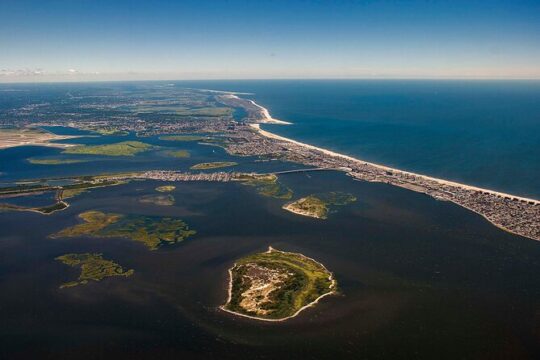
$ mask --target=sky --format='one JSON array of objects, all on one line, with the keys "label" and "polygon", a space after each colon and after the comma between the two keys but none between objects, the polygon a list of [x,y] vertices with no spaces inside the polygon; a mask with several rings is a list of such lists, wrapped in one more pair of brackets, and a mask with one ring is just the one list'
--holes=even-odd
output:
[{"label": "sky", "polygon": [[323,78],[500,78],[540,79],[540,1],[509,0],[505,1],[418,1],[347,1],[343,0],[315,1],[290,0],[258,1],[223,0],[219,1],[195,0],[177,1],[69,0],[58,1],[0,0],[0,82],[69,81],[97,80]]}]

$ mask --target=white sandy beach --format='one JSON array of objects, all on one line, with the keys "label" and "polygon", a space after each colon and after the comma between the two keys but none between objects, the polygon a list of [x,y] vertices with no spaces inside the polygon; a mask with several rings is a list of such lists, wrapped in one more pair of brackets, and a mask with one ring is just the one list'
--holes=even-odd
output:
[{"label": "white sandy beach", "polygon": [[[517,196],[510,194],[459,183],[447,180],[432,177],[389,167],[382,165],[369,162],[346,155],[338,153],[325,149],[284,137],[261,129],[259,123],[255,124],[250,124],[250,126],[263,136],[274,139],[287,142],[313,150],[318,151],[330,156],[345,159],[352,162],[357,162],[375,167],[385,171],[391,171],[395,173],[400,173],[405,175],[414,176],[426,180],[436,182],[440,184],[458,187],[469,190],[487,192],[499,196],[508,197],[533,203],[540,204],[539,200]],[[263,114],[267,114],[268,118],[272,119],[267,109],[264,109]],[[262,108],[260,105],[256,104],[258,106]],[[292,123],[284,122],[288,124]]]}]

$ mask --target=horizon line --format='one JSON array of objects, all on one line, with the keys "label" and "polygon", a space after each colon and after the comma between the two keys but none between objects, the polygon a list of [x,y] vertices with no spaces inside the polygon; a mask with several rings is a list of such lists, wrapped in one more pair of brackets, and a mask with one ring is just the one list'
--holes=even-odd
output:
[{"label": "horizon line", "polygon": [[293,77],[284,77],[268,78],[263,77],[259,78],[187,78],[177,79],[173,78],[169,79],[121,79],[117,80],[113,79],[107,80],[89,79],[65,80],[67,79],[57,80],[33,81],[2,81],[0,78],[0,85],[49,84],[65,84],[88,83],[113,83],[136,82],[176,82],[181,81],[186,82],[193,81],[197,82],[210,81],[284,81],[290,80],[307,81],[353,81],[357,80],[366,81],[390,81],[394,80],[415,81],[507,81],[532,81],[530,82],[540,81],[540,77],[529,78],[515,77],[422,77],[382,77],[378,78],[368,77],[352,77],[348,78],[338,77],[315,77],[311,78]]}]

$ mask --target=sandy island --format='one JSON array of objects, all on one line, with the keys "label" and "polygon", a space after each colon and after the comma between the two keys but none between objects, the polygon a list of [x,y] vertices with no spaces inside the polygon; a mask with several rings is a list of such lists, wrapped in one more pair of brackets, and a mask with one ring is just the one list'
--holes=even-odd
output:
[{"label": "sandy island", "polygon": [[[233,267],[228,270],[229,276],[228,293],[228,297],[225,305],[218,307],[222,310],[231,314],[255,320],[271,322],[281,322],[298,316],[303,311],[308,308],[315,306],[319,301],[325,297],[336,293],[337,283],[331,272],[329,272],[323,264],[311,258],[299,253],[289,253],[315,263],[330,274],[328,278],[330,282],[329,291],[321,295],[311,302],[303,306],[290,316],[274,319],[248,315],[227,309],[226,306],[230,304],[232,298],[233,282],[233,270],[237,265],[237,263],[233,264]],[[270,253],[274,252],[287,254],[287,252],[276,250],[270,246],[266,252],[266,253]]]},{"label": "sandy island", "polygon": [[0,149],[3,149],[20,146],[43,146],[65,148],[75,146],[74,144],[51,143],[51,141],[63,140],[82,137],[81,136],[67,135],[57,135],[41,129],[34,129],[30,128],[16,129],[9,128],[7,129],[0,129]]}]

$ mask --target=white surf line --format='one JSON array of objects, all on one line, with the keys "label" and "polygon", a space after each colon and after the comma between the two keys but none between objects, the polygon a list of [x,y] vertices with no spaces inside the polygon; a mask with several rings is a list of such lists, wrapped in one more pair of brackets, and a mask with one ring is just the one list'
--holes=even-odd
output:
[{"label": "white surf line", "polygon": [[540,200],[518,196],[510,194],[460,183],[428,176],[398,169],[366,161],[318,147],[287,138],[261,129],[259,124],[250,124],[250,126],[263,136],[274,139],[287,142],[313,150],[318,151],[330,156],[345,159],[349,161],[365,164],[378,168],[385,171],[393,171],[391,172],[417,177],[426,180],[436,182],[442,185],[447,185],[457,187],[468,190],[486,192],[497,196],[508,197],[512,199],[522,200],[527,202],[531,202],[534,204],[540,204]]},{"label": "white surf line", "polygon": [[[235,315],[243,317],[261,321],[274,322],[279,322],[287,320],[293,318],[297,316],[304,310],[315,305],[322,299],[327,296],[332,295],[336,293],[336,281],[333,277],[333,274],[321,263],[311,258],[299,253],[291,253],[312,261],[318,264],[325,270],[329,272],[330,274],[328,278],[331,282],[329,288],[331,291],[320,296],[313,301],[306,305],[302,307],[293,314],[287,317],[278,319],[271,319],[258,317],[244,314],[229,310],[224,307],[230,303],[232,296],[232,270],[238,265],[234,263],[233,267],[228,270],[229,275],[228,298],[226,304],[219,307],[221,310]],[[270,245],[266,253],[277,252],[286,253],[286,252],[274,249]]]},{"label": "white surf line", "polygon": [[258,104],[252,100],[240,98],[233,93],[230,93],[225,95],[227,97],[250,102],[252,105],[259,109],[263,117],[264,118],[260,120],[260,123],[275,124],[287,125],[291,125],[292,123],[286,121],[280,120],[273,118],[272,117],[269,112],[266,108]]}]

